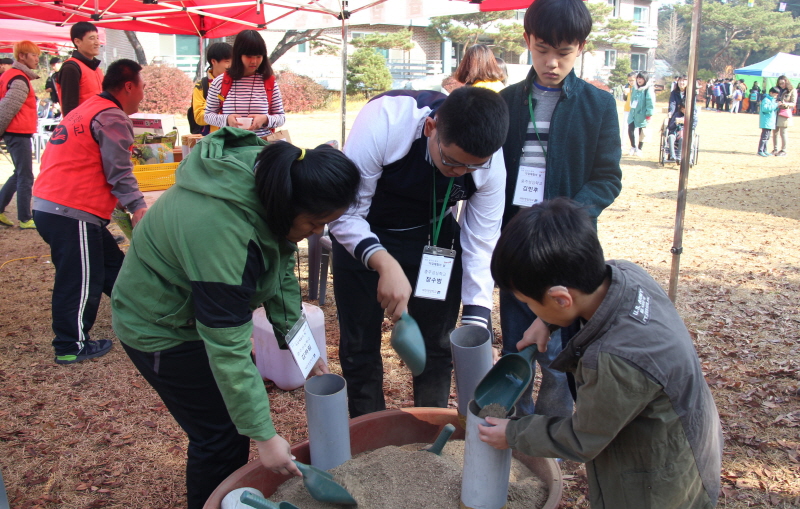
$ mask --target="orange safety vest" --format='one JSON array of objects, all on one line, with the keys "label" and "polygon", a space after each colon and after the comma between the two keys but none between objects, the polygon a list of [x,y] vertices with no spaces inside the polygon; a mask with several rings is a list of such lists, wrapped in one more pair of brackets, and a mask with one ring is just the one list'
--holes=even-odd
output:
[{"label": "orange safety vest", "polygon": [[35,197],[87,212],[104,219],[109,219],[118,200],[111,192],[112,186],[108,183],[103,168],[99,145],[91,130],[91,123],[99,113],[119,106],[114,102],[101,96],[96,95],[69,113],[53,132],[42,156],[40,173],[34,184],[33,193]]},{"label": "orange safety vest", "polygon": [[[93,70],[80,60],[72,57],[63,62],[66,63],[71,61],[76,63],[81,71],[81,78],[79,84],[79,94],[78,105],[82,104],[91,97],[102,92],[102,83],[104,76],[100,66]],[[59,80],[54,80],[60,102],[62,98],[61,85]]]},{"label": "orange safety vest", "polygon": [[10,86],[11,79],[20,76],[25,79],[29,89],[29,93],[19,111],[14,117],[6,128],[6,132],[20,134],[32,134],[36,133],[38,128],[37,101],[31,82],[27,75],[19,69],[12,68],[0,75],[0,99],[4,98]]}]

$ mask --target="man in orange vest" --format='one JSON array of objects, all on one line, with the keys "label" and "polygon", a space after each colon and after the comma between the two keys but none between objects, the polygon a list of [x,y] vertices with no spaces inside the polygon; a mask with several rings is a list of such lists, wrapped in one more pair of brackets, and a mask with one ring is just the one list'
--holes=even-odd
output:
[{"label": "man in orange vest", "polygon": [[14,56],[16,61],[9,70],[0,75],[0,134],[4,139],[14,165],[14,171],[0,191],[0,225],[13,226],[12,221],[3,213],[13,197],[17,193],[17,213],[20,229],[36,229],[31,212],[31,191],[33,184],[31,137],[37,130],[38,125],[37,114],[37,100],[30,80],[40,77],[34,72],[38,68],[40,50],[36,44],[30,41],[22,41],[14,44]]},{"label": "man in orange vest", "polygon": [[90,98],[66,116],[53,132],[42,158],[41,169],[34,187],[34,215],[40,235],[50,245],[52,261],[56,270],[52,299],[55,363],[69,364],[104,355],[113,345],[110,339],[89,340],[89,332],[95,320],[102,293],[110,294],[125,256],[106,227],[115,207],[123,207],[133,214],[132,221],[134,227],[146,212],[146,204],[132,171],[130,148],[133,143],[133,127],[128,115],[136,113],[143,96],[144,84],[140,75],[141,65],[124,58],[111,64],[102,84],[103,92]]},{"label": "man in orange vest", "polygon": [[99,66],[101,61],[95,57],[100,54],[101,44],[96,26],[88,22],[78,22],[70,28],[70,36],[76,48],[71,57],[64,62],[56,80],[56,85],[61,105],[62,115],[66,115],[89,98],[102,92],[103,73]]}]

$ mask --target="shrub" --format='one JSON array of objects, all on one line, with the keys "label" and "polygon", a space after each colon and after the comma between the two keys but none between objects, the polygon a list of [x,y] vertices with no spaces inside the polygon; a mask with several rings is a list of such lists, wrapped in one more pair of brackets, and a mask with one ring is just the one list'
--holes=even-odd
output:
[{"label": "shrub", "polygon": [[613,87],[617,85],[625,86],[628,84],[627,75],[632,72],[630,60],[629,58],[621,57],[616,59],[616,64],[609,77],[609,85]]},{"label": "shrub", "polygon": [[348,61],[347,70],[347,94],[363,93],[365,97],[388,90],[392,84],[392,77],[386,64],[384,57],[371,48],[359,48]]},{"label": "shrub", "polygon": [[288,113],[304,112],[319,109],[324,107],[330,94],[324,87],[316,82],[310,77],[293,73],[288,71],[284,71],[278,75],[277,81],[279,86],[283,102],[284,110]]},{"label": "shrub", "polygon": [[176,114],[185,114],[191,103],[193,84],[190,78],[182,71],[176,67],[165,65],[149,65],[142,68],[141,75],[145,83],[144,98],[140,105],[140,110],[149,113]]}]

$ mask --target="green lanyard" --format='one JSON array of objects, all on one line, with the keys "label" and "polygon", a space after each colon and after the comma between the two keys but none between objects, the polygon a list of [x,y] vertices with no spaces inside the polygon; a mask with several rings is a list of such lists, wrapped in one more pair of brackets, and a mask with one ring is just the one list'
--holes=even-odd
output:
[{"label": "green lanyard", "polygon": [[531,121],[533,124],[535,133],[541,147],[544,154],[545,158],[547,157],[546,149],[539,135],[537,125],[534,114],[533,100],[532,93],[532,88],[529,94],[529,109]]},{"label": "green lanyard", "polygon": [[436,215],[436,171],[439,171],[435,169],[433,175],[433,215],[432,219],[433,225],[433,246],[437,245],[445,213],[453,185],[454,177],[451,177],[449,181],[448,186],[439,218],[437,222]]}]

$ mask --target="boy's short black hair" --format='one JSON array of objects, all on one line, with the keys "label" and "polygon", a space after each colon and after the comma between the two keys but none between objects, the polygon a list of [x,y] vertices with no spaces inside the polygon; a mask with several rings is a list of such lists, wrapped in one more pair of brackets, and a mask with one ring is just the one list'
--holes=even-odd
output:
[{"label": "boy's short black hair", "polygon": [[89,22],[82,21],[77,23],[70,28],[70,40],[75,41],[73,40],[77,38],[82,40],[87,33],[94,32],[98,32],[97,27],[93,24]]},{"label": "boy's short black hair", "polygon": [[590,295],[602,284],[606,274],[606,264],[596,230],[586,210],[577,203],[566,198],[554,198],[519,211],[504,229],[493,253],[491,264],[491,274],[498,285],[502,290],[516,291],[539,302],[543,301],[547,289],[558,284]]},{"label": "boy's short black hair", "polygon": [[13,64],[13,60],[10,58],[0,58],[0,65],[11,65]]},{"label": "boy's short black hair", "polygon": [[102,85],[103,91],[116,92],[122,89],[127,82],[133,82],[137,83],[140,78],[141,65],[134,61],[129,59],[119,59],[109,65],[103,80]]},{"label": "boy's short black hair", "polygon": [[774,93],[779,95],[781,94],[781,90],[779,87],[775,86],[771,88],[770,87],[769,93]]},{"label": "boy's short black hair", "polygon": [[454,89],[436,112],[436,129],[442,143],[446,145],[454,144],[467,153],[478,158],[488,158],[500,148],[505,141],[508,129],[509,115],[506,103],[497,92],[479,87],[465,87]]},{"label": "boy's short black hair", "polygon": [[54,57],[50,59],[49,64],[51,66],[61,62],[61,59],[58,57]]},{"label": "boy's short black hair", "polygon": [[552,47],[558,47],[563,43],[570,44],[576,42],[581,45],[587,40],[592,28],[592,17],[583,0],[535,0],[527,10],[524,19],[524,29],[527,34],[536,36]]},{"label": "boy's short black hair", "polygon": [[212,60],[220,61],[232,59],[232,46],[224,41],[211,44],[207,49],[206,54],[206,61],[210,67]]}]

